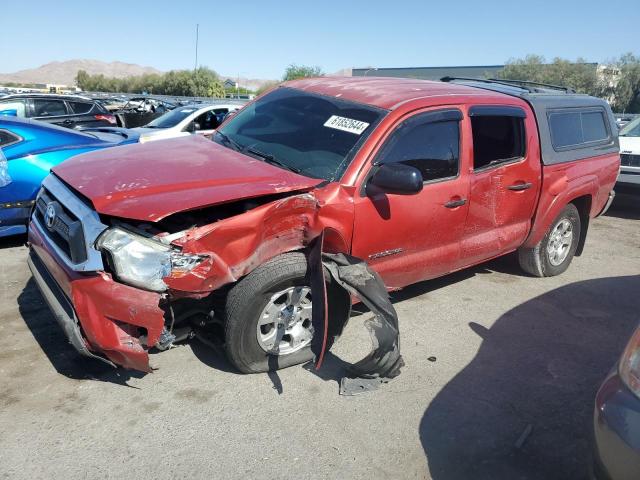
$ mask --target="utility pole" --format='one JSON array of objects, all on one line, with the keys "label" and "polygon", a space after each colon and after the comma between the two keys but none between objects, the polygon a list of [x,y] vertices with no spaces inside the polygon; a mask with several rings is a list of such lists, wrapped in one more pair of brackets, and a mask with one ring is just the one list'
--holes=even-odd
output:
[{"label": "utility pole", "polygon": [[198,64],[198,46],[199,28],[199,24],[197,24],[196,27],[196,33],[195,52],[195,61],[194,72],[197,68]]}]

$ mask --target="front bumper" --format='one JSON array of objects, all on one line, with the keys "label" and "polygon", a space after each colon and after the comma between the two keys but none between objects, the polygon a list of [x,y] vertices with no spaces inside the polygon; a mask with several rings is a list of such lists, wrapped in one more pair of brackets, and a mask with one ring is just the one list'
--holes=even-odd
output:
[{"label": "front bumper", "polygon": [[615,371],[605,380],[597,394],[594,415],[595,450],[594,455],[594,475],[599,480],[637,480],[640,476],[640,399],[633,394],[624,384]]},{"label": "front bumper", "polygon": [[[30,222],[28,233],[31,251],[29,263],[34,279],[58,322],[62,327],[72,345],[84,356],[99,357],[107,362],[128,368],[147,372],[151,371],[147,350],[157,343],[164,327],[165,313],[161,307],[162,297],[159,293],[145,291],[115,282],[108,274],[101,272],[83,273],[70,270],[54,250],[49,246],[41,226],[36,222]],[[140,337],[148,338],[145,345],[140,342]]]}]

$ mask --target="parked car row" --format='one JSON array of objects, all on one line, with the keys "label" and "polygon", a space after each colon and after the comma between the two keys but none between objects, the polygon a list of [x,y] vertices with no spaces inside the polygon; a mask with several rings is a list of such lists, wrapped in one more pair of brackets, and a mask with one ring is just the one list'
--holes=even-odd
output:
[{"label": "parked car row", "polygon": [[87,97],[50,94],[16,94],[3,97],[0,101],[0,115],[10,115],[22,118],[29,118],[69,128],[79,128],[99,126],[116,126],[116,118],[98,102]]}]

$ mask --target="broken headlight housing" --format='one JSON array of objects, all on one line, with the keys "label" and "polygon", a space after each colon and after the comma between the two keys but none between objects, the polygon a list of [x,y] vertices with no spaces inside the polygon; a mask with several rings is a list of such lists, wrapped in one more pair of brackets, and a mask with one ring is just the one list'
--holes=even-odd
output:
[{"label": "broken headlight housing", "polygon": [[640,328],[637,328],[626,347],[619,362],[618,372],[622,380],[625,384],[636,396],[640,397]]},{"label": "broken headlight housing", "polygon": [[159,292],[164,292],[168,288],[163,279],[170,276],[181,276],[195,268],[204,258],[199,255],[184,254],[170,246],[120,228],[116,227],[107,230],[100,237],[96,243],[98,249],[106,251],[110,256],[115,275],[124,283],[144,289]]}]

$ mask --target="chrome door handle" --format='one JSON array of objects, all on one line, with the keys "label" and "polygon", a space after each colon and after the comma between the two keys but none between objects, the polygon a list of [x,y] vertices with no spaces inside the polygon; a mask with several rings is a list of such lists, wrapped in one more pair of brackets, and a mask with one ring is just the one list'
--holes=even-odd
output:
[{"label": "chrome door handle", "polygon": [[449,208],[454,208],[465,205],[467,200],[465,199],[459,199],[457,200],[452,200],[444,204],[444,207]]},{"label": "chrome door handle", "polygon": [[532,187],[532,183],[531,182],[527,182],[525,183],[520,183],[512,185],[509,186],[508,189],[514,191],[521,191],[526,190]]}]

